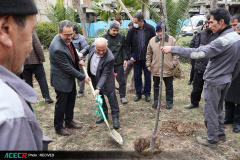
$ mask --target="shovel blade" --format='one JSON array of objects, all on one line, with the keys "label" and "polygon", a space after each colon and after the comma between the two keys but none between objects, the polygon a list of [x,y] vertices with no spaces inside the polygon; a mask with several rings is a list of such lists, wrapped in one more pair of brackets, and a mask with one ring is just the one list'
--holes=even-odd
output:
[{"label": "shovel blade", "polygon": [[123,145],[123,140],[121,136],[116,130],[112,129],[112,131],[111,129],[109,135],[117,142],[121,145]]}]

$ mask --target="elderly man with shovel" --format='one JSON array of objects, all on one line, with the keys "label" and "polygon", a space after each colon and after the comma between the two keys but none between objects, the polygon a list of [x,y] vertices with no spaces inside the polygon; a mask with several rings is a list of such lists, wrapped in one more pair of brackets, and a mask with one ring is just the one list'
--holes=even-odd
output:
[{"label": "elderly man with shovel", "polygon": [[[88,65],[87,72],[91,79],[95,90],[94,93],[94,97],[99,94],[102,95],[103,100],[103,104],[102,107],[105,115],[108,120],[108,109],[104,96],[105,94],[108,98],[111,109],[113,122],[113,128],[117,130],[120,126],[119,119],[119,107],[116,95],[115,89],[114,68],[114,64],[115,60],[113,55],[111,51],[107,47],[107,40],[104,38],[97,38],[94,43],[84,48],[79,54],[80,57],[84,57],[83,56],[88,54],[89,52]],[[100,117],[96,122],[98,124],[103,123],[104,121],[105,120]],[[81,61],[82,66],[84,66],[85,65],[83,61]]]}]

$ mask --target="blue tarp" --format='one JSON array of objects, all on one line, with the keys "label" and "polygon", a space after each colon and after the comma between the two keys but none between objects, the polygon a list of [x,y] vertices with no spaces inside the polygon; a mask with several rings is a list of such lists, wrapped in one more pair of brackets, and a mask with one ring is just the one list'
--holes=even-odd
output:
[{"label": "blue tarp", "polygon": [[[109,29],[109,26],[112,21],[105,22],[103,21],[97,21],[99,22],[91,23],[86,23],[86,25],[88,37],[95,37],[99,36],[97,35],[100,30],[103,30],[101,31]],[[132,21],[128,20],[124,20],[122,21],[122,25],[121,27],[125,29],[128,28],[128,24]],[[154,27],[156,27],[156,23],[154,21],[150,20],[146,20],[146,22],[150,24]],[[80,25],[81,25],[81,23],[77,23]]]}]

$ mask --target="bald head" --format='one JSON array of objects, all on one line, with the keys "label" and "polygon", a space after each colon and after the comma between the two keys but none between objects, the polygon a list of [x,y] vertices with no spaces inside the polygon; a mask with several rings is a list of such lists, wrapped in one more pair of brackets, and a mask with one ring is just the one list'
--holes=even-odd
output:
[{"label": "bald head", "polygon": [[95,41],[95,49],[97,53],[99,56],[103,56],[106,52],[107,48],[107,40],[105,38],[99,37],[101,38],[97,38]]}]

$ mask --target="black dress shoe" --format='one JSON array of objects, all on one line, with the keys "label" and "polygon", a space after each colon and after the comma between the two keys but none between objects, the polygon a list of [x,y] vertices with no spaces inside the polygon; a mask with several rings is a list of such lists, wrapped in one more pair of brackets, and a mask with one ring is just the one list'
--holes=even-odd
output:
[{"label": "black dress shoe", "polygon": [[157,102],[156,104],[155,102],[152,106],[152,108],[156,109],[158,106]]},{"label": "black dress shoe", "polygon": [[55,102],[49,97],[46,97],[45,100],[45,102],[51,103]]},{"label": "black dress shoe", "polygon": [[186,105],[185,108],[185,109],[189,109],[198,108],[200,106],[198,105],[188,104],[190,105]]},{"label": "black dress shoe", "polygon": [[188,85],[191,85],[192,81],[189,80],[188,83]]},{"label": "black dress shoe", "polygon": [[172,106],[172,104],[168,104],[166,107],[166,109],[172,109],[173,104]]},{"label": "black dress shoe", "polygon": [[115,87],[116,90],[119,90],[119,87]]},{"label": "black dress shoe", "polygon": [[[105,122],[104,121],[101,117],[97,119],[96,122],[98,124]],[[107,117],[106,119],[108,119]]]},{"label": "black dress shoe", "polygon": [[134,99],[135,102],[139,101],[141,98],[141,96],[136,96]]},{"label": "black dress shoe", "polygon": [[72,134],[63,128],[58,130],[56,129],[55,128],[55,132],[60,135],[65,136],[70,136]]},{"label": "black dress shoe", "polygon": [[118,119],[116,118],[114,119],[113,120],[113,128],[115,129],[119,129],[120,128],[120,124]]},{"label": "black dress shoe", "polygon": [[225,120],[224,119],[224,124],[233,124],[233,121]]},{"label": "black dress shoe", "polygon": [[150,96],[145,96],[146,101],[149,102],[150,102]]},{"label": "black dress shoe", "polygon": [[65,123],[65,127],[68,128],[77,129],[81,129],[82,127],[82,126],[78,124],[73,121],[69,123]]},{"label": "black dress shoe", "polygon": [[234,125],[233,132],[238,133],[240,133],[240,125]]}]

